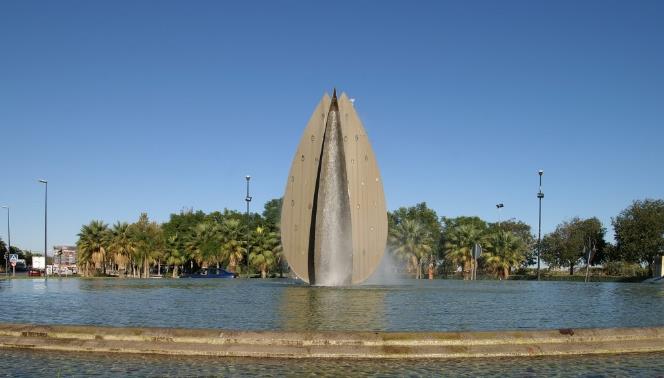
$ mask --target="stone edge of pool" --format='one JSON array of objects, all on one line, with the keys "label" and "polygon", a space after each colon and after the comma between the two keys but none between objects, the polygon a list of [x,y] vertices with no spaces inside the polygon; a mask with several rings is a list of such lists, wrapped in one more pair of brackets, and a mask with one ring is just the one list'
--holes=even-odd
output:
[{"label": "stone edge of pool", "polygon": [[381,332],[293,331],[237,331],[205,329],[144,328],[126,328],[62,325],[13,324],[0,323],[0,348],[15,348],[54,351],[113,353],[157,354],[164,355],[275,358],[359,358],[363,359],[500,357],[531,356],[550,356],[596,354],[664,352],[664,327],[572,329],[514,331],[450,332]]}]

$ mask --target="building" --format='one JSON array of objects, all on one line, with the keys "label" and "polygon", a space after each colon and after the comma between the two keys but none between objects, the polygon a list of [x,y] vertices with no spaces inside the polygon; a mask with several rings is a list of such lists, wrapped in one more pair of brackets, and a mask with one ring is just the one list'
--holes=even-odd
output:
[{"label": "building", "polygon": [[77,273],[77,246],[57,245],[53,247],[53,266],[63,274],[68,274]]}]

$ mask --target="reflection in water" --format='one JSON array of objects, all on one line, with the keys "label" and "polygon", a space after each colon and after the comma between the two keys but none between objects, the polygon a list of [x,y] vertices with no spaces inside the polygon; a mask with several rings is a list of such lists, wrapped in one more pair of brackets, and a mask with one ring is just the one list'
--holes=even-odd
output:
[{"label": "reflection in water", "polygon": [[312,287],[293,280],[227,279],[83,279],[70,278],[42,280],[20,279],[0,282],[0,322],[78,324],[117,326],[237,329],[241,330],[440,331],[553,328],[663,326],[664,321],[659,314],[664,313],[664,290],[662,285],[644,284],[511,281],[404,280],[392,285],[366,285],[350,287]]},{"label": "reflection in water", "polygon": [[33,290],[37,293],[45,293],[47,289],[47,280],[43,278],[38,278],[34,279],[29,280],[32,282],[33,286],[32,285]]},{"label": "reflection in water", "polygon": [[280,328],[294,330],[333,330],[348,329],[349,326],[357,330],[381,330],[386,329],[385,311],[385,291],[377,288],[325,287],[289,286],[282,291],[279,303]]}]

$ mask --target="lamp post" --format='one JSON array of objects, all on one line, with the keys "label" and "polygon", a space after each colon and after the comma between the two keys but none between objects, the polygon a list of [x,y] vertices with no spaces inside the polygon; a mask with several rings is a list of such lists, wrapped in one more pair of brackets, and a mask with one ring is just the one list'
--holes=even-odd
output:
[{"label": "lamp post", "polygon": [[496,207],[498,212],[498,225],[500,229],[501,218],[500,213],[500,209],[504,207],[504,205],[503,203],[499,203],[495,205],[497,206]]},{"label": "lamp post", "polygon": [[540,169],[538,172],[539,176],[539,190],[537,194],[537,198],[539,199],[539,211],[538,234],[538,239],[537,262],[537,280],[540,281],[540,266],[541,244],[541,219],[542,199],[544,198],[544,194],[542,191],[542,176],[544,171]]},{"label": "lamp post", "polygon": [[249,187],[251,176],[249,175],[245,175],[247,185],[246,188],[246,195],[245,199],[246,203],[246,213],[247,229],[248,233],[246,253],[247,255],[246,261],[247,267],[247,277],[249,277],[249,251],[251,247],[249,244],[249,236],[251,231],[249,227],[249,219],[250,203],[252,199],[250,195]]},{"label": "lamp post", "polygon": [[44,184],[45,186],[45,194],[44,201],[45,199],[44,205],[45,203],[44,212],[44,265],[45,263],[44,270],[44,275],[45,281],[47,278],[47,273],[46,269],[47,265],[47,210],[48,188],[48,181],[46,180],[40,179],[39,182]]},{"label": "lamp post", "polygon": [[5,269],[6,277],[8,274],[8,259],[9,255],[11,252],[11,244],[10,223],[10,210],[9,206],[3,206],[1,207],[7,209],[7,233],[8,237],[7,252],[5,255]]},{"label": "lamp post", "polygon": [[251,177],[252,176],[248,175],[244,178],[246,178],[247,187],[245,200],[246,202],[246,207],[247,205],[246,211],[247,219],[248,219],[250,207],[250,203],[252,199],[252,198],[250,195],[249,186]]}]

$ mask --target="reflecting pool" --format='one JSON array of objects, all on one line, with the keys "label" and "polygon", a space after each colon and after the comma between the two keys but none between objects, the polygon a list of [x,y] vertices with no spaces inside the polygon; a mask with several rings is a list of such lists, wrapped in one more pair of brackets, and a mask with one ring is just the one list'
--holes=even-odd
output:
[{"label": "reflecting pool", "polygon": [[664,286],[650,284],[511,281],[404,280],[391,285],[369,285],[340,288],[311,287],[289,279],[260,280],[256,279],[153,279],[149,280],[95,279],[71,279],[21,279],[0,281],[0,318],[4,322],[102,325],[109,326],[137,326],[258,330],[434,331],[652,326],[664,326]]}]

